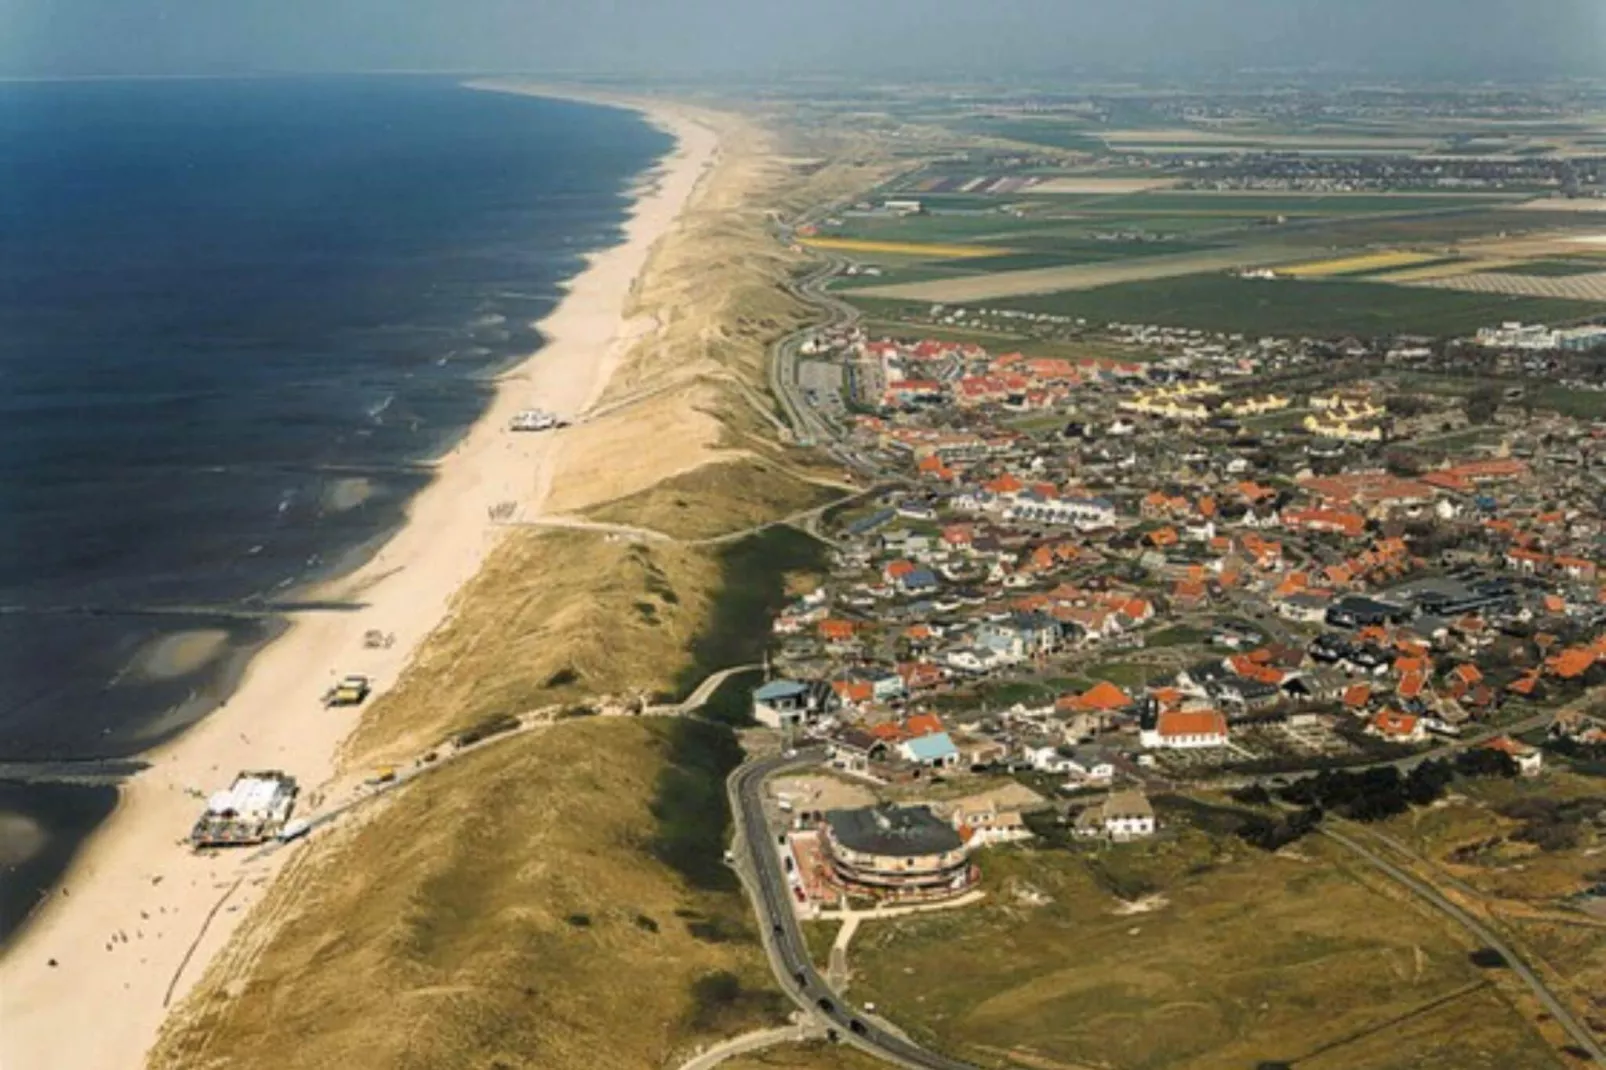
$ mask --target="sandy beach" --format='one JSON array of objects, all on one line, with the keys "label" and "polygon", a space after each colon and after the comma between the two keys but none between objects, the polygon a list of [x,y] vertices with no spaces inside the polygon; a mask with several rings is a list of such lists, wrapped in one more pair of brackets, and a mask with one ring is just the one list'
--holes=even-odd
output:
[{"label": "sandy beach", "polygon": [[[547,346],[504,376],[486,414],[439,465],[436,479],[412,502],[407,521],[370,562],[317,594],[364,603],[361,612],[307,615],[257,656],[227,703],[175,742],[143,756],[151,767],[125,785],[118,808],[80,852],[59,886],[0,959],[0,1067],[117,1070],[141,1066],[170,1005],[181,999],[296,850],[280,851],[256,860],[250,850],[201,857],[182,843],[202,804],[194,793],[224,788],[241,769],[280,769],[297,778],[303,790],[299,814],[310,815],[346,799],[371,770],[341,765],[341,745],[357,721],[352,711],[324,710],[319,695],[340,674],[365,672],[381,692],[396,681],[421,641],[448,615],[455,592],[476,573],[499,537],[490,510],[510,502],[522,517],[541,514],[564,433],[514,435],[504,430],[513,412],[533,406],[576,418],[594,405],[641,327],[625,317],[629,296],[654,244],[686,206],[716,150],[716,134],[673,106],[587,98],[639,110],[677,139],[676,146],[642,185],[621,244],[593,255],[556,310],[541,325]],[[363,635],[372,628],[396,635],[389,649],[365,649]],[[196,652],[174,649],[164,655],[177,665]],[[585,461],[571,451],[560,462],[569,467]]]}]

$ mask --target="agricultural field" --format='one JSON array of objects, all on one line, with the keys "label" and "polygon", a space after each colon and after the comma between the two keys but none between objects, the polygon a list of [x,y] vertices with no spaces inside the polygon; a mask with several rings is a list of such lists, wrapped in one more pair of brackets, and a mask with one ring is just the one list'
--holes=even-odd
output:
[{"label": "agricultural field", "polygon": [[854,990],[913,1035],[981,1066],[1114,1066],[1143,1070],[1295,1065],[1304,1070],[1479,1070],[1519,1066],[1539,1070],[1563,1065],[1490,976],[1471,963],[1465,936],[1315,840],[1275,856],[1194,829],[1176,828],[1156,841],[1114,847],[989,851],[980,858],[989,897],[968,911],[865,924],[853,946]]},{"label": "agricultural field", "polygon": [[1415,280],[1411,285],[1485,294],[1504,294],[1546,299],[1559,299],[1580,302],[1606,303],[1606,270],[1599,270],[1585,274],[1547,275],[1505,270]]},{"label": "agricultural field", "polygon": [[[1299,250],[1279,247],[1246,247],[1154,256],[1116,261],[990,274],[922,283],[868,288],[864,292],[867,296],[922,302],[961,303],[987,302],[998,307],[1020,307],[1006,302],[1027,295],[1060,295],[1070,291],[1080,291],[1254,267],[1275,266],[1304,258]],[[1121,319],[1113,315],[1100,320]],[[1158,322],[1142,318],[1135,322]]]},{"label": "agricultural field", "polygon": [[927,259],[957,259],[971,257],[992,257],[1006,254],[1012,251],[1003,248],[973,245],[883,241],[822,237],[804,238],[801,243],[811,248],[844,253],[863,253],[872,256],[879,254]]},{"label": "agricultural field", "polygon": [[1083,121],[1040,118],[1013,118],[982,116],[971,116],[952,124],[954,128],[973,135],[1014,141],[1085,153],[1103,153],[1108,147],[1094,126]]},{"label": "agricultural field", "polygon": [[[1405,333],[1450,336],[1470,334],[1481,326],[1507,321],[1566,323],[1606,313],[1606,304],[1386,285],[1345,279],[1273,280],[1243,279],[1220,273],[1204,273],[1175,278],[1143,279],[1087,289],[980,299],[974,303],[982,307],[1030,311],[1085,318],[1094,323],[1141,322],[1227,332],[1323,336],[1379,336]],[[870,300],[876,289],[854,299],[881,316],[923,312],[931,299]],[[992,280],[952,280],[952,285]]]},{"label": "agricultural field", "polygon": [[1443,259],[1434,254],[1405,251],[1381,251],[1308,262],[1280,268],[1279,274],[1297,278],[1317,278],[1350,275],[1362,275],[1420,265],[1430,261]]}]

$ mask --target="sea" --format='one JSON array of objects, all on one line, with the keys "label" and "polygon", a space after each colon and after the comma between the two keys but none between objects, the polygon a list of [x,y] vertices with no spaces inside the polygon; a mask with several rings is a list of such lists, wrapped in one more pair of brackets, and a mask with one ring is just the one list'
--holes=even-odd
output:
[{"label": "sea", "polygon": [[429,482],[429,461],[447,451],[486,407],[496,375],[543,344],[535,324],[554,307],[587,253],[619,241],[633,191],[673,142],[633,112],[469,89],[446,79],[366,78],[0,83],[0,944],[14,933],[117,801],[117,784],[148,749],[172,738],[215,709],[309,583],[361,564],[398,524],[408,499]]}]

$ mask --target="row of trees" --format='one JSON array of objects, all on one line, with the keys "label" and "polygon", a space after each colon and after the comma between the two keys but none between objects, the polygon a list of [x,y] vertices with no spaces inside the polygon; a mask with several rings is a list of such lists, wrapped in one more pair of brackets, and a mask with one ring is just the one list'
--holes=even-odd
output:
[{"label": "row of trees", "polygon": [[1278,801],[1300,808],[1279,819],[1261,815],[1246,818],[1237,833],[1245,841],[1271,851],[1295,841],[1314,830],[1329,811],[1360,822],[1380,821],[1441,799],[1455,778],[1516,777],[1518,768],[1508,754],[1486,748],[1477,748],[1457,753],[1451,758],[1423,760],[1404,775],[1395,766],[1381,766],[1358,771],[1325,771],[1280,788],[1275,795],[1259,783],[1234,792],[1236,802],[1264,807]]}]

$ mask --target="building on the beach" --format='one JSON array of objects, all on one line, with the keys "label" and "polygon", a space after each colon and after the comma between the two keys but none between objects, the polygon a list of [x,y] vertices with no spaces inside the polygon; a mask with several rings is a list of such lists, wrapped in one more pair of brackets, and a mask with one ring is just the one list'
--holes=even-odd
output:
[{"label": "building on the beach", "polygon": [[280,771],[241,772],[229,788],[208,797],[206,809],[191,831],[191,842],[196,848],[250,845],[263,842],[278,835],[289,820],[298,790],[295,779]]},{"label": "building on the beach", "polygon": [[836,883],[849,891],[899,897],[935,897],[956,894],[973,884],[976,876],[959,831],[923,806],[898,807],[885,804],[858,809],[827,811],[821,830],[831,875]]}]

